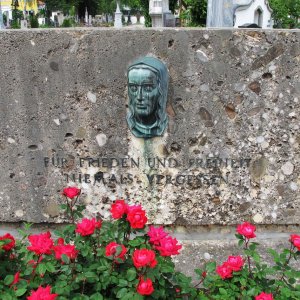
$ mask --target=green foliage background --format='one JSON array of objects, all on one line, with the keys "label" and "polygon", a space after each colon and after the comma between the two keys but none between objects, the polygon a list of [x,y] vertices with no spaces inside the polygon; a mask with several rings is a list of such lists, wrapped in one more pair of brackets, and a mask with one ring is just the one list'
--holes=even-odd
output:
[{"label": "green foliage background", "polygon": [[300,0],[269,0],[270,5],[273,10],[272,16],[274,20],[275,24],[274,25],[275,28],[300,28],[300,22],[299,24],[300,14]]}]

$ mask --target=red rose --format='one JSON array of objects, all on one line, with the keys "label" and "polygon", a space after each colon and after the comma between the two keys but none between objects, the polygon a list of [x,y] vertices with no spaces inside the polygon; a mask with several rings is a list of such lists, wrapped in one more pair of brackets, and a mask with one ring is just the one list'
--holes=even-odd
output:
[{"label": "red rose", "polygon": [[[125,255],[127,251],[127,250],[124,245],[121,245],[114,242],[112,242],[108,244],[105,249],[105,255],[108,256],[114,256],[114,258],[118,258],[124,261],[125,259]],[[117,251],[117,247],[121,247],[121,251],[119,255],[115,256],[115,255]]]},{"label": "red rose", "polygon": [[263,292],[254,298],[256,299],[254,300],[272,300],[274,299],[272,294],[267,294]]},{"label": "red rose", "polygon": [[132,259],[133,259],[134,266],[137,268],[140,268],[146,266],[150,266],[148,267],[153,268],[157,265],[157,261],[155,258],[155,253],[153,250],[143,249],[138,250],[138,249],[134,251]]},{"label": "red rose", "polygon": [[77,256],[79,251],[77,250],[76,249],[74,245],[68,245],[60,244],[56,246],[53,246],[53,249],[55,253],[55,257],[57,260],[61,260],[61,257],[63,254],[70,258],[72,260],[74,260]]},{"label": "red rose", "polygon": [[31,295],[27,297],[27,300],[55,300],[58,295],[59,294],[51,294],[51,288],[52,287],[48,286],[44,288],[40,286],[39,287],[36,291],[31,291]]},{"label": "red rose", "polygon": [[256,236],[254,232],[256,231],[256,227],[253,225],[247,222],[245,222],[237,226],[237,232],[242,235],[248,239],[255,238]]},{"label": "red rose", "polygon": [[223,279],[230,278],[232,277],[232,269],[230,265],[226,262],[225,261],[222,265],[217,267],[216,270],[217,274]]},{"label": "red rose", "polygon": [[123,215],[127,213],[127,210],[128,206],[125,202],[124,200],[116,200],[115,203],[113,203],[110,210],[113,218],[115,219],[119,219],[123,217]]},{"label": "red rose", "polygon": [[79,233],[81,236],[85,236],[93,234],[96,228],[101,228],[101,221],[97,222],[95,218],[91,219],[84,218],[81,222],[77,224],[75,232]]},{"label": "red rose", "polygon": [[168,233],[165,232],[162,226],[157,228],[153,227],[155,226],[150,226],[147,234],[150,238],[149,242],[155,245],[159,245],[160,244],[160,240],[168,236]]},{"label": "red rose", "polygon": [[53,247],[53,239],[52,241],[50,232],[45,232],[47,233],[43,233],[34,235],[30,235],[28,238],[31,244],[32,245],[26,248],[29,250],[35,252],[35,254],[39,255],[44,254],[51,254],[51,251]]},{"label": "red rose", "polygon": [[240,271],[242,268],[244,264],[244,261],[242,257],[240,256],[229,256],[227,260],[227,262],[234,272],[235,271]]},{"label": "red rose", "polygon": [[152,294],[154,290],[152,282],[149,278],[144,281],[143,278],[141,278],[137,287],[137,292],[141,295],[150,295]]},{"label": "red rose", "polygon": [[57,239],[57,245],[64,245],[64,239],[60,237],[60,238]]},{"label": "red rose", "polygon": [[20,279],[20,271],[16,272],[18,273],[15,273],[13,282],[9,285],[11,286],[18,283]]},{"label": "red rose", "polygon": [[300,251],[300,235],[298,235],[294,234],[290,236],[290,240],[296,248]]},{"label": "red rose", "polygon": [[10,240],[10,243],[9,241],[5,243],[2,247],[2,249],[6,251],[10,251],[13,247],[14,249],[15,244],[15,240],[13,236],[11,234],[7,233],[6,234],[0,237],[0,240]]},{"label": "red rose", "polygon": [[178,244],[178,242],[176,238],[173,238],[169,236],[166,237],[160,240],[160,244],[157,246],[154,247],[159,251],[161,256],[168,256],[175,255],[179,254],[179,251],[182,247],[182,245]]},{"label": "red rose", "polygon": [[75,187],[68,187],[64,189],[63,190],[62,194],[67,197],[71,199],[72,199],[80,195],[81,191],[81,190]]},{"label": "red rose", "polygon": [[115,203],[112,204],[111,207],[110,211],[113,218],[116,219],[120,219],[124,216],[123,215],[127,213],[127,209],[128,205],[125,202],[125,200],[116,200]]},{"label": "red rose", "polygon": [[127,219],[129,222],[132,228],[142,229],[145,225],[147,222],[147,218],[145,212],[140,205],[136,205],[132,206],[129,206],[128,209]]}]

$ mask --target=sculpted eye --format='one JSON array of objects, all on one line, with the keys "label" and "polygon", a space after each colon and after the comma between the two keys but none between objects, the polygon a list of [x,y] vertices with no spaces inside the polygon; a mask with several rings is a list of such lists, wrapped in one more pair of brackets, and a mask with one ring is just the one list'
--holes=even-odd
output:
[{"label": "sculpted eye", "polygon": [[130,84],[129,86],[131,91],[133,92],[137,92],[138,88],[138,86],[134,84]]},{"label": "sculpted eye", "polygon": [[154,88],[153,85],[144,85],[144,90],[147,92],[151,92],[153,89]]}]

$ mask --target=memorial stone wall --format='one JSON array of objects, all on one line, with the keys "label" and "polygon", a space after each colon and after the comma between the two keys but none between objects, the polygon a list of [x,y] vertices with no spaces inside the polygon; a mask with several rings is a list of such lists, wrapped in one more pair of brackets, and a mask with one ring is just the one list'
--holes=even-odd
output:
[{"label": "memorial stone wall", "polygon": [[[76,185],[82,189],[81,200],[87,204],[86,215],[108,218],[110,205],[116,199],[123,198],[132,203],[143,204],[149,218],[149,223],[166,225],[184,244],[181,257],[177,257],[179,267],[190,270],[203,261],[224,256],[235,251],[234,233],[236,224],[246,220],[257,224],[261,242],[266,246],[284,244],[291,232],[299,232],[300,214],[300,133],[299,129],[300,95],[300,30],[263,30],[147,29],[143,30],[85,29],[0,31],[0,97],[1,101],[0,120],[0,145],[1,161],[0,184],[0,232],[18,228],[23,221],[34,223],[36,227],[54,227],[65,221],[59,210],[61,190],[68,185]],[[169,77],[168,98],[166,108],[168,124],[161,136],[141,138],[132,134],[127,124],[128,104],[127,69],[134,61],[145,56],[157,58],[167,66]]]}]

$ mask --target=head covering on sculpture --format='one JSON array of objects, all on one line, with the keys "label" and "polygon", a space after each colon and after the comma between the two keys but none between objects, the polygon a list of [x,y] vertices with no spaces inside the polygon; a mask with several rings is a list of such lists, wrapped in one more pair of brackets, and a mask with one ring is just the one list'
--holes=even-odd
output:
[{"label": "head covering on sculpture", "polygon": [[127,73],[128,83],[129,111],[127,115],[127,122],[131,131],[136,137],[149,138],[162,135],[167,126],[168,120],[166,112],[166,107],[168,92],[168,83],[169,77],[167,67],[159,59],[152,57],[144,57],[139,59],[129,66]]}]

